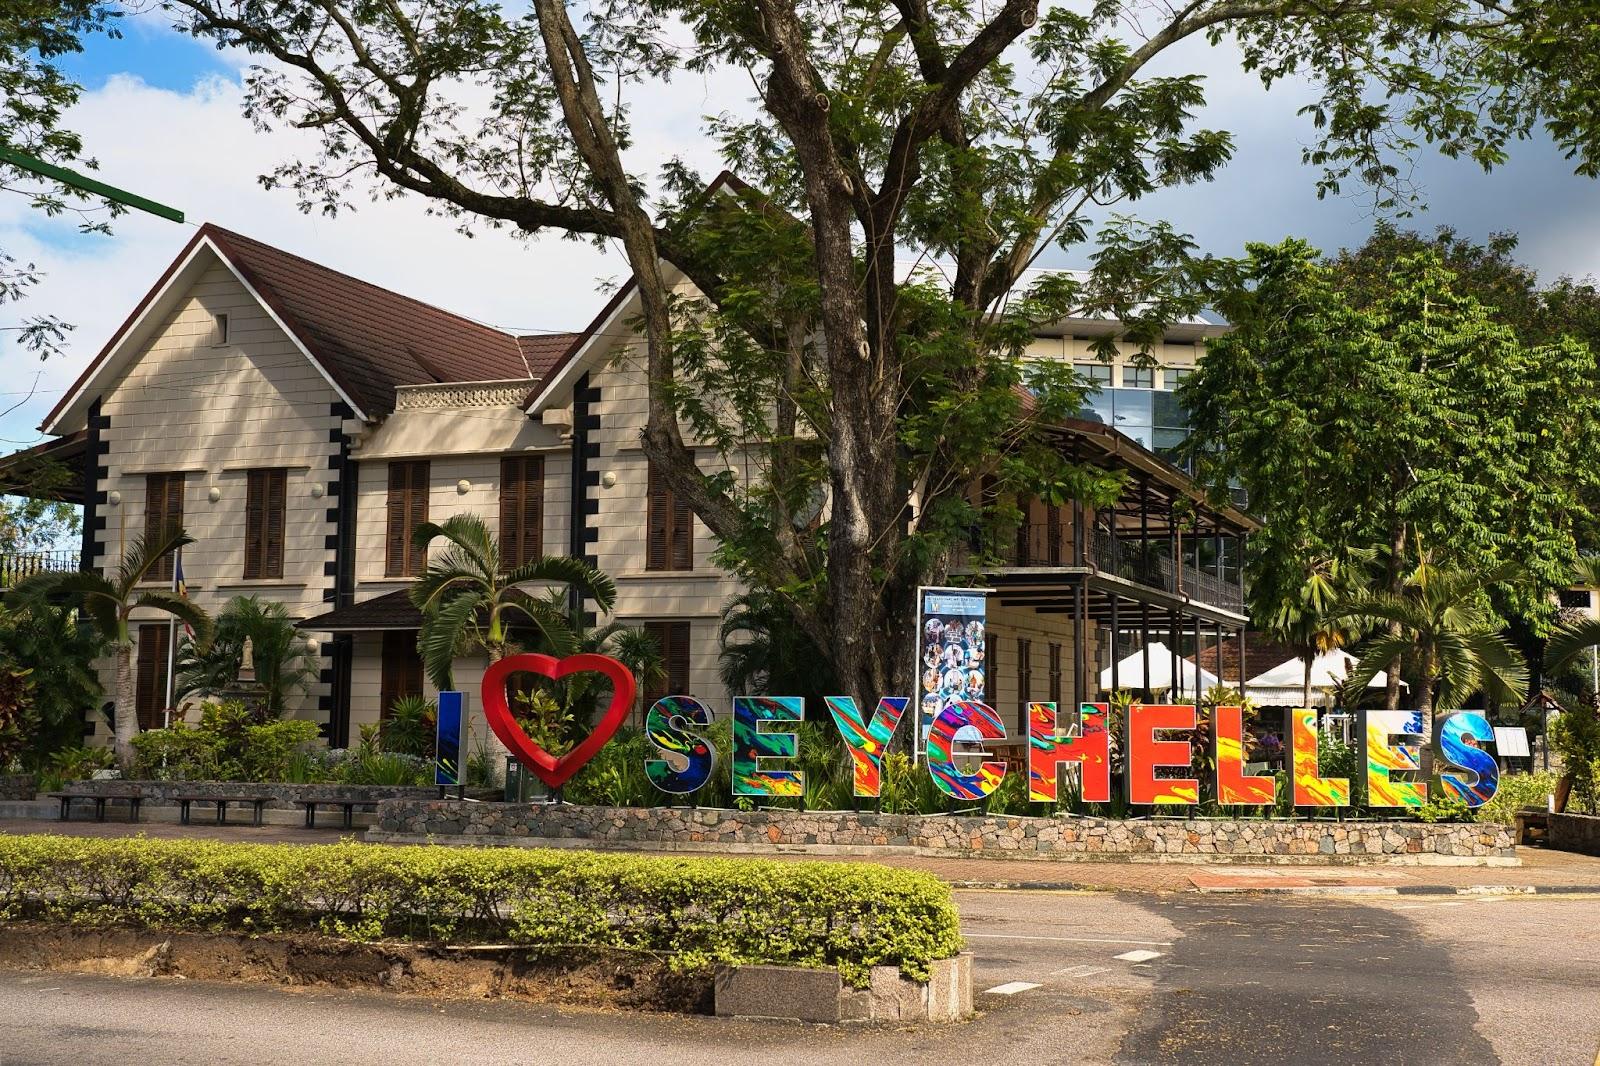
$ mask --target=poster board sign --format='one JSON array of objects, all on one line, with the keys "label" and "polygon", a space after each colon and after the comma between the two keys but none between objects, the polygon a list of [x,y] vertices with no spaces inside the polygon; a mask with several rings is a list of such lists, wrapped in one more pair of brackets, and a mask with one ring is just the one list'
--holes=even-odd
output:
[{"label": "poster board sign", "polygon": [[464,746],[463,729],[465,721],[464,693],[456,691],[439,692],[437,704],[435,750],[435,784],[442,787],[458,787],[461,783],[461,757]]},{"label": "poster board sign", "polygon": [[[920,758],[933,723],[946,708],[961,701],[984,702],[987,683],[987,605],[989,589],[920,586],[917,592],[916,666],[917,690],[917,753]],[[957,735],[956,740],[979,739]]]}]

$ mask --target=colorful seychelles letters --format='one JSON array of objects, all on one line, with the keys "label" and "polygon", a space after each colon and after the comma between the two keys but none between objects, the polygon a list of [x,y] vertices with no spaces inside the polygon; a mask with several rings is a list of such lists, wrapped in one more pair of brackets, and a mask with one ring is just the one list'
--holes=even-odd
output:
[{"label": "colorful seychelles letters", "polygon": [[780,759],[793,759],[798,753],[798,738],[794,732],[765,732],[760,727],[765,723],[800,722],[803,717],[803,700],[798,697],[736,697],[733,702],[733,793],[737,796],[791,797],[804,795],[804,776],[801,771],[770,768],[767,764]]},{"label": "colorful seychelles letters", "polygon": [[1106,704],[1083,704],[1080,709],[1080,728],[1075,731],[1059,732],[1057,724],[1057,705],[1052,702],[1029,703],[1029,757],[1030,801],[1055,803],[1058,799],[1058,766],[1064,762],[1081,763],[1081,798],[1086,802],[1104,803],[1111,801],[1110,736],[1107,726],[1108,708]]},{"label": "colorful seychelles letters", "polygon": [[[1110,708],[1104,703],[1082,703],[1076,725],[1059,721],[1055,702],[1027,703],[1028,795],[1033,802],[1058,803],[1063,763],[1080,781],[1079,798],[1090,803],[1110,803],[1114,734]],[[1132,705],[1126,713],[1125,788],[1129,803],[1140,806],[1191,805],[1200,802],[1201,782],[1190,772],[1199,720],[1195,705]],[[805,717],[803,697],[738,697],[732,701],[732,794],[741,797],[799,797],[805,794],[805,774],[791,763],[800,752],[796,725]],[[1004,741],[1007,735],[997,710],[979,701],[959,701],[946,706],[929,724],[923,753],[928,771],[939,790],[959,801],[980,801],[996,792],[1009,766],[981,751],[960,751],[963,741]],[[643,729],[654,753],[645,758],[646,777],[661,791],[676,795],[695,793],[710,781],[718,755],[707,732],[715,719],[710,707],[691,695],[659,698],[646,711]],[[1420,711],[1361,711],[1362,762],[1365,766],[1367,803],[1375,807],[1418,808],[1428,801],[1428,783],[1419,779],[1421,744],[1428,740]],[[1487,749],[1495,733],[1481,713],[1456,710],[1439,716],[1434,737],[1441,789],[1474,808],[1493,798],[1499,786],[1498,762]],[[592,735],[570,754],[555,761],[517,729],[495,734],[518,742],[517,753],[558,763],[565,780],[611,737],[633,696],[632,677],[621,663],[592,654],[565,671],[545,656],[520,656],[501,661],[484,683],[485,706],[498,706],[493,691],[511,670],[526,669],[553,676],[576,669],[598,670],[614,677],[612,704]],[[882,697],[869,718],[851,696],[831,696],[825,704],[852,760],[855,797],[872,799],[881,795],[885,755],[911,701],[905,697]],[[1214,709],[1209,730],[1215,765],[1215,799],[1223,806],[1267,806],[1276,800],[1275,778],[1245,772],[1246,737],[1242,707],[1223,705]],[[1289,785],[1295,807],[1349,807],[1353,792],[1348,778],[1322,776],[1318,756],[1320,734],[1316,710],[1301,708],[1288,712]],[[453,707],[454,693],[441,693],[441,708]]]},{"label": "colorful seychelles letters", "polygon": [[[1396,774],[1414,774],[1420,771],[1420,746],[1424,731],[1421,711],[1389,710],[1372,710],[1365,713],[1364,739],[1368,805],[1378,807],[1421,807],[1427,802],[1427,782],[1418,780],[1396,778]],[[1407,742],[1405,738],[1414,738],[1416,742]]]},{"label": "colorful seychelles letters", "polygon": [[948,795],[958,799],[975,800],[987,797],[998,787],[1008,767],[1005,762],[983,761],[973,774],[962,773],[954,760],[954,746],[957,741],[957,733],[966,728],[975,729],[983,739],[1003,739],[1006,735],[996,711],[981,702],[958,701],[945,707],[934,720],[927,739],[926,755],[928,768],[937,786]]},{"label": "colorful seychelles letters", "polygon": [[1157,769],[1164,767],[1189,767],[1192,759],[1191,745],[1187,740],[1161,739],[1157,733],[1175,731],[1193,731],[1196,725],[1196,710],[1194,706],[1178,705],[1135,705],[1129,707],[1127,773],[1129,802],[1135,804],[1193,804],[1199,802],[1199,781],[1193,778],[1180,776],[1166,777],[1157,776]]},{"label": "colorful seychelles letters", "polygon": [[879,797],[881,790],[882,760],[899,721],[910,701],[904,697],[885,697],[880,700],[870,722],[865,721],[855,700],[847,696],[826,697],[829,711],[851,757],[853,765],[853,794],[858,797]]},{"label": "colorful seychelles letters", "polygon": [[1317,715],[1315,709],[1299,708],[1289,711],[1291,738],[1291,772],[1294,806],[1325,807],[1340,807],[1350,805],[1350,781],[1346,778],[1324,778],[1319,772]]},{"label": "colorful seychelles letters", "polygon": [[1245,747],[1243,709],[1237,706],[1219,706],[1215,709],[1212,731],[1217,778],[1217,801],[1224,805],[1269,805],[1275,801],[1275,777],[1245,775]]}]

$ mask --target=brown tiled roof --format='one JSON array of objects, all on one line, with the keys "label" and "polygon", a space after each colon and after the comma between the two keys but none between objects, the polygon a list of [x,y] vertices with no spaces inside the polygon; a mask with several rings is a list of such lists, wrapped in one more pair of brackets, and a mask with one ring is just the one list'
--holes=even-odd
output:
[{"label": "brown tiled roof", "polygon": [[[1298,653],[1287,645],[1272,640],[1263,633],[1247,632],[1245,636],[1245,679],[1248,680],[1276,667],[1286,661],[1297,657]],[[1222,678],[1227,684],[1237,684],[1239,676],[1239,652],[1237,638],[1228,638],[1221,644],[1221,670],[1218,669],[1218,649],[1215,641],[1205,641],[1198,657],[1201,668]]]},{"label": "brown tiled roof", "polygon": [[521,338],[361,280],[210,223],[202,229],[350,397],[369,417],[393,411],[395,386],[442,382],[539,378],[575,338],[570,333]]},{"label": "brown tiled roof", "polygon": [[341,632],[421,629],[422,613],[409,599],[409,589],[402,589],[297,622],[297,628],[317,632]]}]

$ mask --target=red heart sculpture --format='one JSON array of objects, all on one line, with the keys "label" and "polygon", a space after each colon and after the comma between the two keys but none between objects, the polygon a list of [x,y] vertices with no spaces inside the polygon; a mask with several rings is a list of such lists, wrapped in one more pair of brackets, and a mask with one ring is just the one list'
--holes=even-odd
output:
[{"label": "red heart sculpture", "polygon": [[[495,736],[551,789],[557,788],[570,778],[604,746],[622,724],[633,704],[636,688],[635,678],[624,664],[607,656],[584,653],[557,660],[551,656],[530,653],[512,656],[491,664],[482,679],[481,692],[487,721]],[[552,756],[529,738],[510,712],[506,691],[506,679],[514,672],[529,672],[555,679],[586,670],[604,674],[612,683],[612,696],[608,707],[589,735],[571,751],[560,757]]]}]

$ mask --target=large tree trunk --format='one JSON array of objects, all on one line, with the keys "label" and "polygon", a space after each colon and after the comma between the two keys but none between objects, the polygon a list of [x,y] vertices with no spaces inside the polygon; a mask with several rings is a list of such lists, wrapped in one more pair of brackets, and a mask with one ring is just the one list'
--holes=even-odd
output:
[{"label": "large tree trunk", "polygon": [[[1415,706],[1421,711],[1423,735],[1420,757],[1420,780],[1431,789],[1433,766],[1432,742],[1434,713],[1433,706],[1435,687],[1434,672],[1434,664],[1430,656],[1424,663],[1422,673],[1417,686]],[[1439,798],[1430,794],[1430,800]]]},{"label": "large tree trunk", "polygon": [[[1400,595],[1403,585],[1403,563],[1407,531],[1406,523],[1398,521],[1391,528],[1390,551],[1386,574],[1386,589],[1390,594]],[[1402,663],[1400,657],[1396,656],[1387,665],[1385,708],[1391,710],[1399,710],[1400,703],[1401,667]],[[1389,622],[1386,627],[1390,635],[1398,635],[1401,627],[1395,622]]]},{"label": "large tree trunk", "polygon": [[125,776],[130,776],[133,770],[134,750],[132,742],[138,731],[136,707],[136,690],[133,666],[133,647],[131,642],[121,641],[115,645],[115,662],[114,747],[118,763]]},{"label": "large tree trunk", "polygon": [[1306,652],[1303,680],[1303,698],[1302,707],[1311,708],[1313,663],[1310,653]]}]

